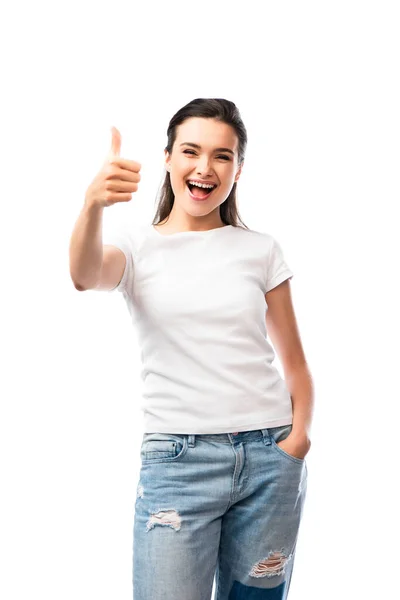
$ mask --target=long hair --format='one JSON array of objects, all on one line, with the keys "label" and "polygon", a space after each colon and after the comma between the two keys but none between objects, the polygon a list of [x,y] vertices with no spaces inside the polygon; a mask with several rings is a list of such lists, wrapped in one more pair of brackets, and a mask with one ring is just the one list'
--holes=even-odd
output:
[{"label": "long hair", "polygon": [[[187,119],[194,117],[211,118],[229,125],[235,130],[238,138],[238,160],[239,166],[243,164],[247,143],[247,133],[238,109],[232,101],[219,98],[197,98],[182,107],[170,120],[167,131],[167,145],[165,149],[170,155],[177,136],[177,127]],[[174,195],[171,184],[169,171],[167,171],[158,196],[158,205],[152,224],[156,225],[168,218],[174,203]],[[242,226],[248,229],[241,219],[237,206],[237,182],[235,182],[227,198],[220,206],[220,218],[225,225]]]}]

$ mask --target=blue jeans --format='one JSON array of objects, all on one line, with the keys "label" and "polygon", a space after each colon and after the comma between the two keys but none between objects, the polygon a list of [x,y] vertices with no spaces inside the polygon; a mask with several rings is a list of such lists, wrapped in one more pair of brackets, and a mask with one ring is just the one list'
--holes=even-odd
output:
[{"label": "blue jeans", "polygon": [[235,433],[203,434],[144,433],[141,448],[141,467],[136,499],[133,534],[133,600],[210,600],[215,576],[216,591],[214,600],[285,600],[288,595],[299,528],[306,494],[307,480],[306,460],[292,456],[276,444],[286,438],[292,430],[292,424],[272,428]]}]

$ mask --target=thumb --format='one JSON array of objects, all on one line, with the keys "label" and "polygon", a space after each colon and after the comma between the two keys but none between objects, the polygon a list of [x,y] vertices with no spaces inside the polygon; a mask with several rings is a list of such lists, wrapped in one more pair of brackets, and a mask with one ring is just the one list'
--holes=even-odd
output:
[{"label": "thumb", "polygon": [[121,135],[117,128],[113,126],[111,129],[112,135],[112,139],[111,146],[108,157],[108,160],[111,160],[113,158],[118,157],[120,156],[121,146]]}]

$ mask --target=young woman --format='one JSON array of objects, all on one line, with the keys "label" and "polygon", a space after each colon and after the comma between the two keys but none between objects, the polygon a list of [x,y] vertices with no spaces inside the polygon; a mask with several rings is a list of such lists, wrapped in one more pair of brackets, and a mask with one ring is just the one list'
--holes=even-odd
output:
[{"label": "young woman", "polygon": [[[154,223],[102,237],[102,209],[120,201],[129,201],[139,185],[141,164],[119,157],[121,137],[114,128],[112,153],[88,189],[83,208],[71,238],[70,255],[71,276],[77,289],[121,290],[138,333],[142,351],[143,405],[145,429],[141,446],[141,469],[137,490],[133,538],[133,587],[135,600],[210,600],[215,576],[216,599],[287,599],[307,484],[306,454],[309,450],[313,389],[295,318],[289,282],[293,274],[284,260],[281,246],[271,234],[247,229],[238,216],[236,190],[244,162],[247,134],[236,105],[225,99],[195,99],[175,113],[168,127],[165,154],[166,173]],[[285,380],[272,365],[274,351],[267,339],[267,330],[283,364]]]}]

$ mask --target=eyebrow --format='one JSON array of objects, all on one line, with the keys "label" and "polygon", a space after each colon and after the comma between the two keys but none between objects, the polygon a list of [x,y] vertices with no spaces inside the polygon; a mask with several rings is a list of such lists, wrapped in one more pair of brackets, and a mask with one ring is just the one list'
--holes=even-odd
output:
[{"label": "eyebrow", "polygon": [[[183,143],[181,143],[180,146],[187,145],[193,147],[197,149],[201,149],[201,146],[197,144],[185,142]],[[216,148],[215,151],[223,151],[231,153],[234,157],[234,153],[231,149],[227,148]]]}]

